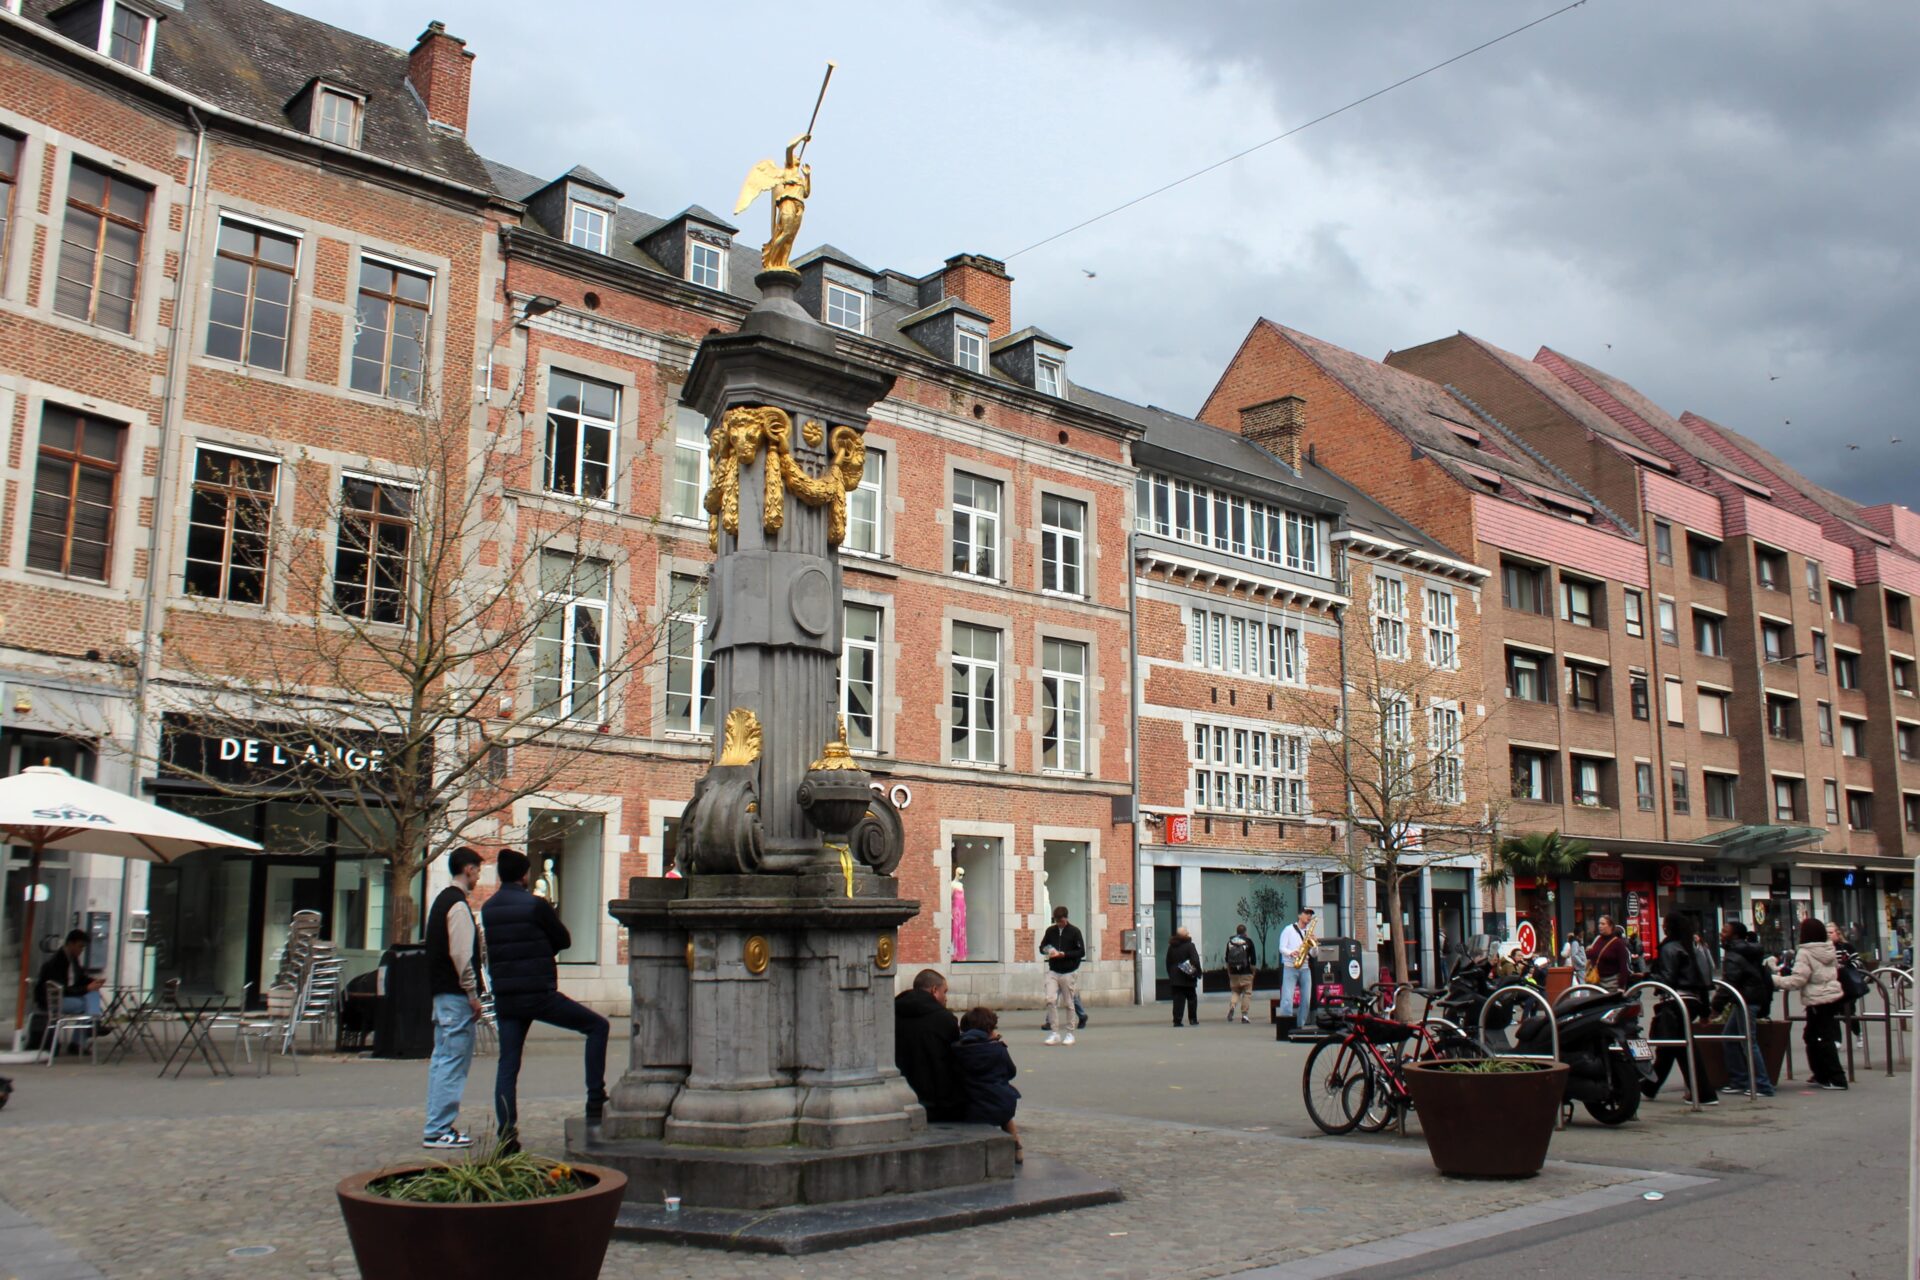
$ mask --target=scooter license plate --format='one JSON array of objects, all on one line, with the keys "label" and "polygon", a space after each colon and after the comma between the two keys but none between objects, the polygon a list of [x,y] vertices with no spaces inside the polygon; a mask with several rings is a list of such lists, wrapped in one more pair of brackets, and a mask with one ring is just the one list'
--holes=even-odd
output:
[{"label": "scooter license plate", "polygon": [[1631,1057],[1637,1061],[1651,1061],[1654,1057],[1654,1050],[1647,1040],[1635,1038],[1628,1041],[1628,1046]]}]

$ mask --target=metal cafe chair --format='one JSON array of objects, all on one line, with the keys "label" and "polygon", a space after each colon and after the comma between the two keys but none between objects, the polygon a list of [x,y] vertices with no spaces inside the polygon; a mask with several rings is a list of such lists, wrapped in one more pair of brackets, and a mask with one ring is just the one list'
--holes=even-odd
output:
[{"label": "metal cafe chair", "polygon": [[65,1013],[60,1011],[64,993],[63,987],[58,982],[50,982],[43,986],[47,1023],[42,1049],[46,1056],[46,1064],[52,1066],[63,1038],[77,1046],[80,1035],[86,1035],[90,1055],[94,1064],[98,1064],[99,1025],[96,1016],[86,1013]]},{"label": "metal cafe chair", "polygon": [[[242,1014],[236,1035],[247,1059],[256,1066],[256,1075],[267,1074],[271,1069],[271,1059],[277,1049],[291,1057],[295,1075],[299,1074],[297,1037],[293,1033],[297,1025],[297,988],[282,984],[268,988],[264,1016]],[[258,1044],[258,1056],[253,1049]]]}]

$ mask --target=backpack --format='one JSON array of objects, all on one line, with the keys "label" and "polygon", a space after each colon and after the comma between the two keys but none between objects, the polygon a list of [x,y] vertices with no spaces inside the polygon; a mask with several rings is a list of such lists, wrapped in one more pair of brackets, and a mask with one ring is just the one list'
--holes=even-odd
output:
[{"label": "backpack", "polygon": [[1844,963],[1838,966],[1837,975],[1845,1000],[1856,1001],[1867,995],[1873,988],[1872,983],[1867,974],[1857,966]]},{"label": "backpack", "polygon": [[1256,969],[1253,961],[1251,943],[1245,938],[1237,934],[1227,941],[1225,953],[1225,967],[1229,973],[1242,975],[1251,973]]}]

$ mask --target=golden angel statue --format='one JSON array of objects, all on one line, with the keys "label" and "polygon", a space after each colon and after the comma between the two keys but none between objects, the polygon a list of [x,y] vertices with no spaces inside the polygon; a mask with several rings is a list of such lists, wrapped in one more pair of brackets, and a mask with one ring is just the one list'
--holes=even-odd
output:
[{"label": "golden angel statue", "polygon": [[799,159],[811,135],[802,134],[792,140],[786,148],[784,167],[769,160],[761,160],[752,169],[744,182],[735,210],[736,214],[743,212],[764,192],[772,192],[771,234],[762,249],[762,265],[764,270],[790,270],[790,258],[804,213],[804,203],[810,194],[810,166]]}]

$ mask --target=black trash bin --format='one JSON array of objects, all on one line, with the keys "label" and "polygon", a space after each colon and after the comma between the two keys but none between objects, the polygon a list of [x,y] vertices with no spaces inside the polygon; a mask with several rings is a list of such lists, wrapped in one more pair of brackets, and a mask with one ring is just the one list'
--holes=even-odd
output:
[{"label": "black trash bin", "polygon": [[434,1038],[428,954],[425,944],[398,944],[389,948],[381,958],[378,1009],[375,1019],[373,1055],[378,1058],[416,1059],[431,1056]]}]

